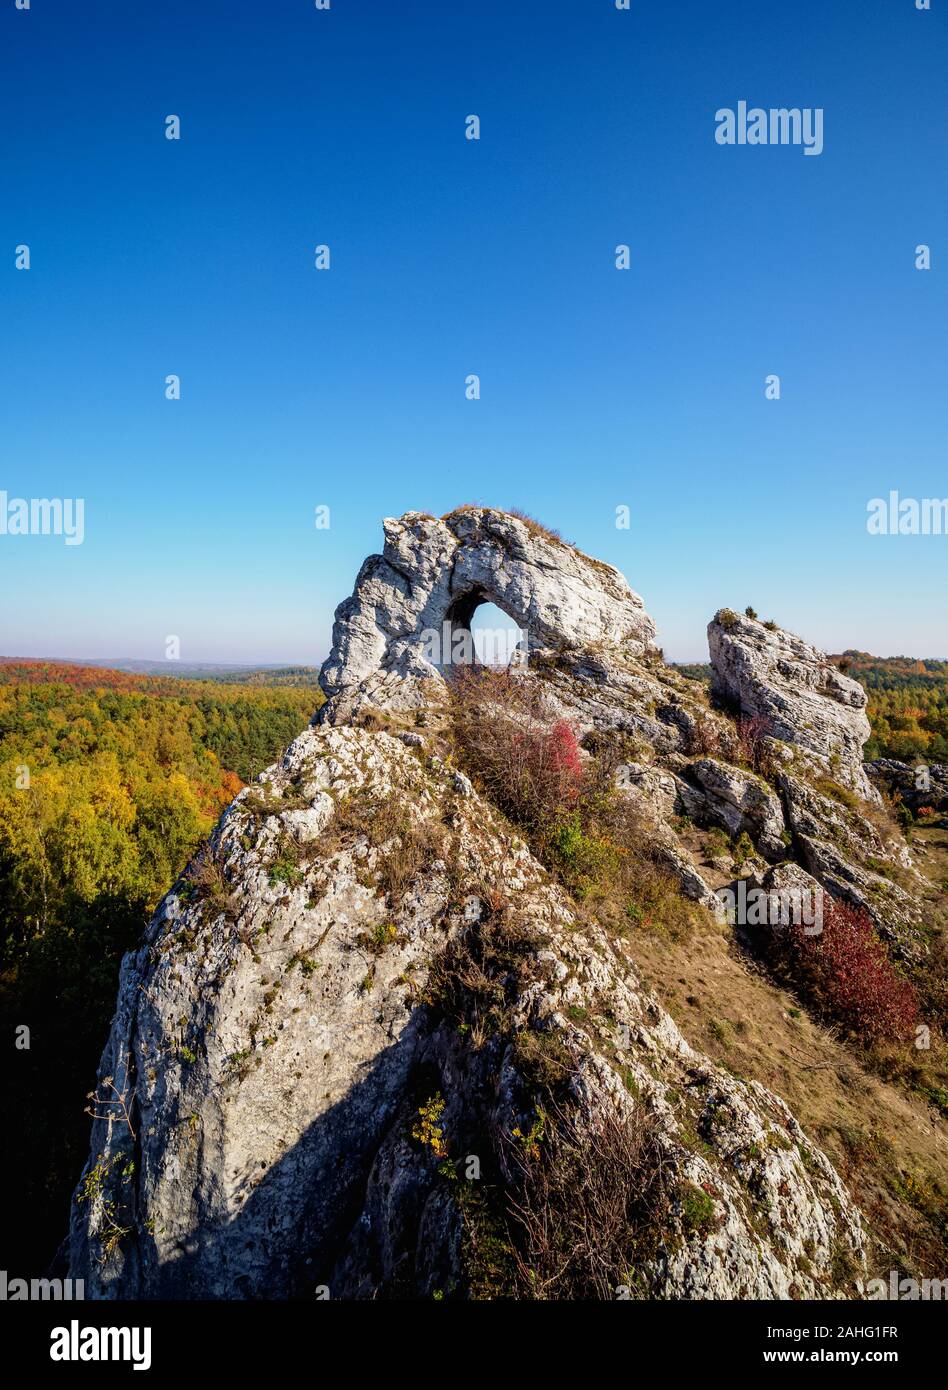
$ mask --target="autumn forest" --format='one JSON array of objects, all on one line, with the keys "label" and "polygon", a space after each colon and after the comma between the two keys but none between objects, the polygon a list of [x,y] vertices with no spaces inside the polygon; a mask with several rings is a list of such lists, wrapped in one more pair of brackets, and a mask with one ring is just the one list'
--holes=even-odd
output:
[{"label": "autumn forest", "polygon": [[[2,1160],[23,1198],[14,1217],[8,1259],[42,1250],[51,1257],[64,1232],[69,1191],[83,1160],[89,1125],[83,1111],[113,1007],[120,956],[139,939],[148,916],[232,798],[305,727],[322,698],[305,669],[294,686],[263,673],[246,684],[139,676],[119,671],[46,662],[0,662],[0,1015],[9,1032],[29,1020],[29,1048],[17,1052],[8,1102],[28,1122],[16,1127],[17,1156],[5,1149]],[[4,1146],[15,1128],[4,1125]]]},{"label": "autumn forest", "polygon": [[[0,1015],[11,1032],[29,1019],[30,1046],[18,1053],[8,1103],[28,1121],[16,1127],[17,1154],[4,1150],[3,1165],[20,1193],[7,1252],[11,1262],[43,1250],[51,1260],[65,1232],[70,1190],[84,1159],[89,1129],[84,1110],[112,1010],[121,955],[138,941],[148,916],[210,831],[222,809],[304,728],[322,699],[311,668],[255,672],[209,680],[150,676],[64,663],[0,659]],[[834,660],[868,688],[873,733],[865,756],[948,762],[948,662],[877,658],[851,650]],[[707,667],[680,668],[703,680]],[[5,1144],[15,1127],[4,1125]]]}]

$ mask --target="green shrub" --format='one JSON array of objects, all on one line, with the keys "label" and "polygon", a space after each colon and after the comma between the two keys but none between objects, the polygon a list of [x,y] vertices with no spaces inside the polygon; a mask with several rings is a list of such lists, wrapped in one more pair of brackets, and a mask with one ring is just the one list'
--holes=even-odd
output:
[{"label": "green shrub", "polygon": [[683,1185],[680,1194],[683,1224],[687,1232],[704,1235],[709,1234],[715,1229],[716,1224],[714,1201],[706,1191],[689,1182]]}]

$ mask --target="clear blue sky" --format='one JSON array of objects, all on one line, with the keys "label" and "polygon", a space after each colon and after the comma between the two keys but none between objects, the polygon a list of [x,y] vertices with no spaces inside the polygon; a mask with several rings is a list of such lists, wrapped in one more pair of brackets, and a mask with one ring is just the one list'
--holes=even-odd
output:
[{"label": "clear blue sky", "polygon": [[[0,487],[11,495],[85,498],[85,544],[68,548],[56,537],[0,537],[0,653],[162,658],[167,634],[179,635],[183,661],[318,661],[326,654],[334,605],[350,591],[361,558],[380,547],[382,516],[473,501],[525,508],[619,568],[645,599],[670,659],[703,659],[705,623],[717,606],[748,604],[826,647],[948,657],[948,537],[869,537],[866,501],[893,488],[912,497],[948,496],[948,2],[919,13],[912,0],[637,0],[623,13],[609,0],[335,0],[327,13],[302,0],[33,1],[29,13],[4,0],[0,16],[2,167],[0,178]],[[715,144],[716,109],[749,104],[824,108],[825,151]],[[331,245],[332,270],[313,269],[315,244]],[[932,271],[914,269],[914,247],[932,245]],[[29,243],[33,268],[15,271],[14,246]],[[614,247],[632,246],[632,270],[614,269]],[[181,116],[181,142],[164,139],[165,115]],[[767,374],[780,373],[782,400],[764,400]],[[182,400],[164,400],[167,374],[181,376]],[[482,118],[480,142],[463,138],[468,113]],[[481,375],[482,399],[465,400],[467,374]],[[313,508],[331,506],[331,529],[314,529]],[[631,529],[614,528],[617,505],[631,506]]]}]

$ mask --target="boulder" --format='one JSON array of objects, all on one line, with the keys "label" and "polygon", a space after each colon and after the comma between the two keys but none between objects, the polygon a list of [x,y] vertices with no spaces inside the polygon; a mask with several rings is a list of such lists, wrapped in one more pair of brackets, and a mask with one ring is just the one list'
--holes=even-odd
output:
[{"label": "boulder", "polygon": [[671,819],[681,808],[677,778],[670,772],[659,767],[634,763],[623,763],[616,770],[616,786],[633,800],[648,820],[657,821]]},{"label": "boulder", "polygon": [[865,910],[880,933],[903,959],[916,962],[924,958],[930,949],[916,900],[897,880],[904,875],[910,882],[914,872],[898,851],[889,848],[871,822],[850,807],[812,787],[800,778],[781,772],[778,781],[796,848],[807,869],[827,891]]},{"label": "boulder", "polygon": [[703,758],[687,764],[684,775],[700,788],[704,799],[704,812],[706,819],[726,830],[734,837],[746,832],[766,859],[777,860],[786,857],[788,839],[780,799],[764,780],[751,772],[731,766],[713,758]]},{"label": "boulder", "polygon": [[744,717],[761,721],[761,733],[798,745],[823,764],[827,773],[868,799],[879,800],[863,768],[862,750],[871,730],[866,712],[867,696],[861,684],[843,674],[823,653],[797,636],[725,609],[718,612],[707,629],[712,671],[712,692]]},{"label": "boulder", "polygon": [[948,812],[948,764],[905,763],[894,759],[878,759],[866,764],[866,771],[874,784],[888,796],[897,797],[915,814],[923,807],[930,807],[937,812]]}]

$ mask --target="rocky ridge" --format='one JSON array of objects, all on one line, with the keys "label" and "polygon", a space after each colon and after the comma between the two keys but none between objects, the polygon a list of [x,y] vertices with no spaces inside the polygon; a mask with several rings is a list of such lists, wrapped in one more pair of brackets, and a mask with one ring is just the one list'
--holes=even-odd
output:
[{"label": "rocky ridge", "polygon": [[[526,680],[541,682],[552,716],[567,720],[591,757],[606,745],[616,757],[616,785],[639,809],[656,852],[688,897],[716,911],[715,879],[804,874],[866,908],[906,956],[924,950],[910,895],[893,878],[913,871],[869,819],[877,799],[858,760],[868,727],[858,689],[801,639],[722,610],[708,628],[716,692],[732,711],[711,707],[700,688],[663,664],[644,605],[618,573],[519,518],[488,509],[464,508],[441,521],[416,512],[385,524],[385,552],[363,564],[352,596],[337,609],[333,648],[320,677],[328,699],[316,722],[225,813],[206,850],[160,904],[141,946],[124,960],[117,1010],[101,1066],[91,1153],[73,1204],[70,1269],[95,1297],[332,1297],[525,1296],[517,1250],[498,1238],[497,1194],[521,1193],[533,1153],[558,1128],[580,1154],[587,1135],[634,1132],[655,1212],[643,1228],[630,1280],[636,1295],[681,1298],[842,1297],[866,1261],[867,1225],[832,1165],[773,1092],[732,1076],[696,1051],[636,975],[633,942],[609,933],[553,880],[515,830],[438,749],[448,689],[425,634],[466,628],[478,603],[496,602],[526,631]],[[747,851],[711,875],[689,846],[688,825],[716,827]],[[485,1273],[484,1247],[501,1249]]]}]

